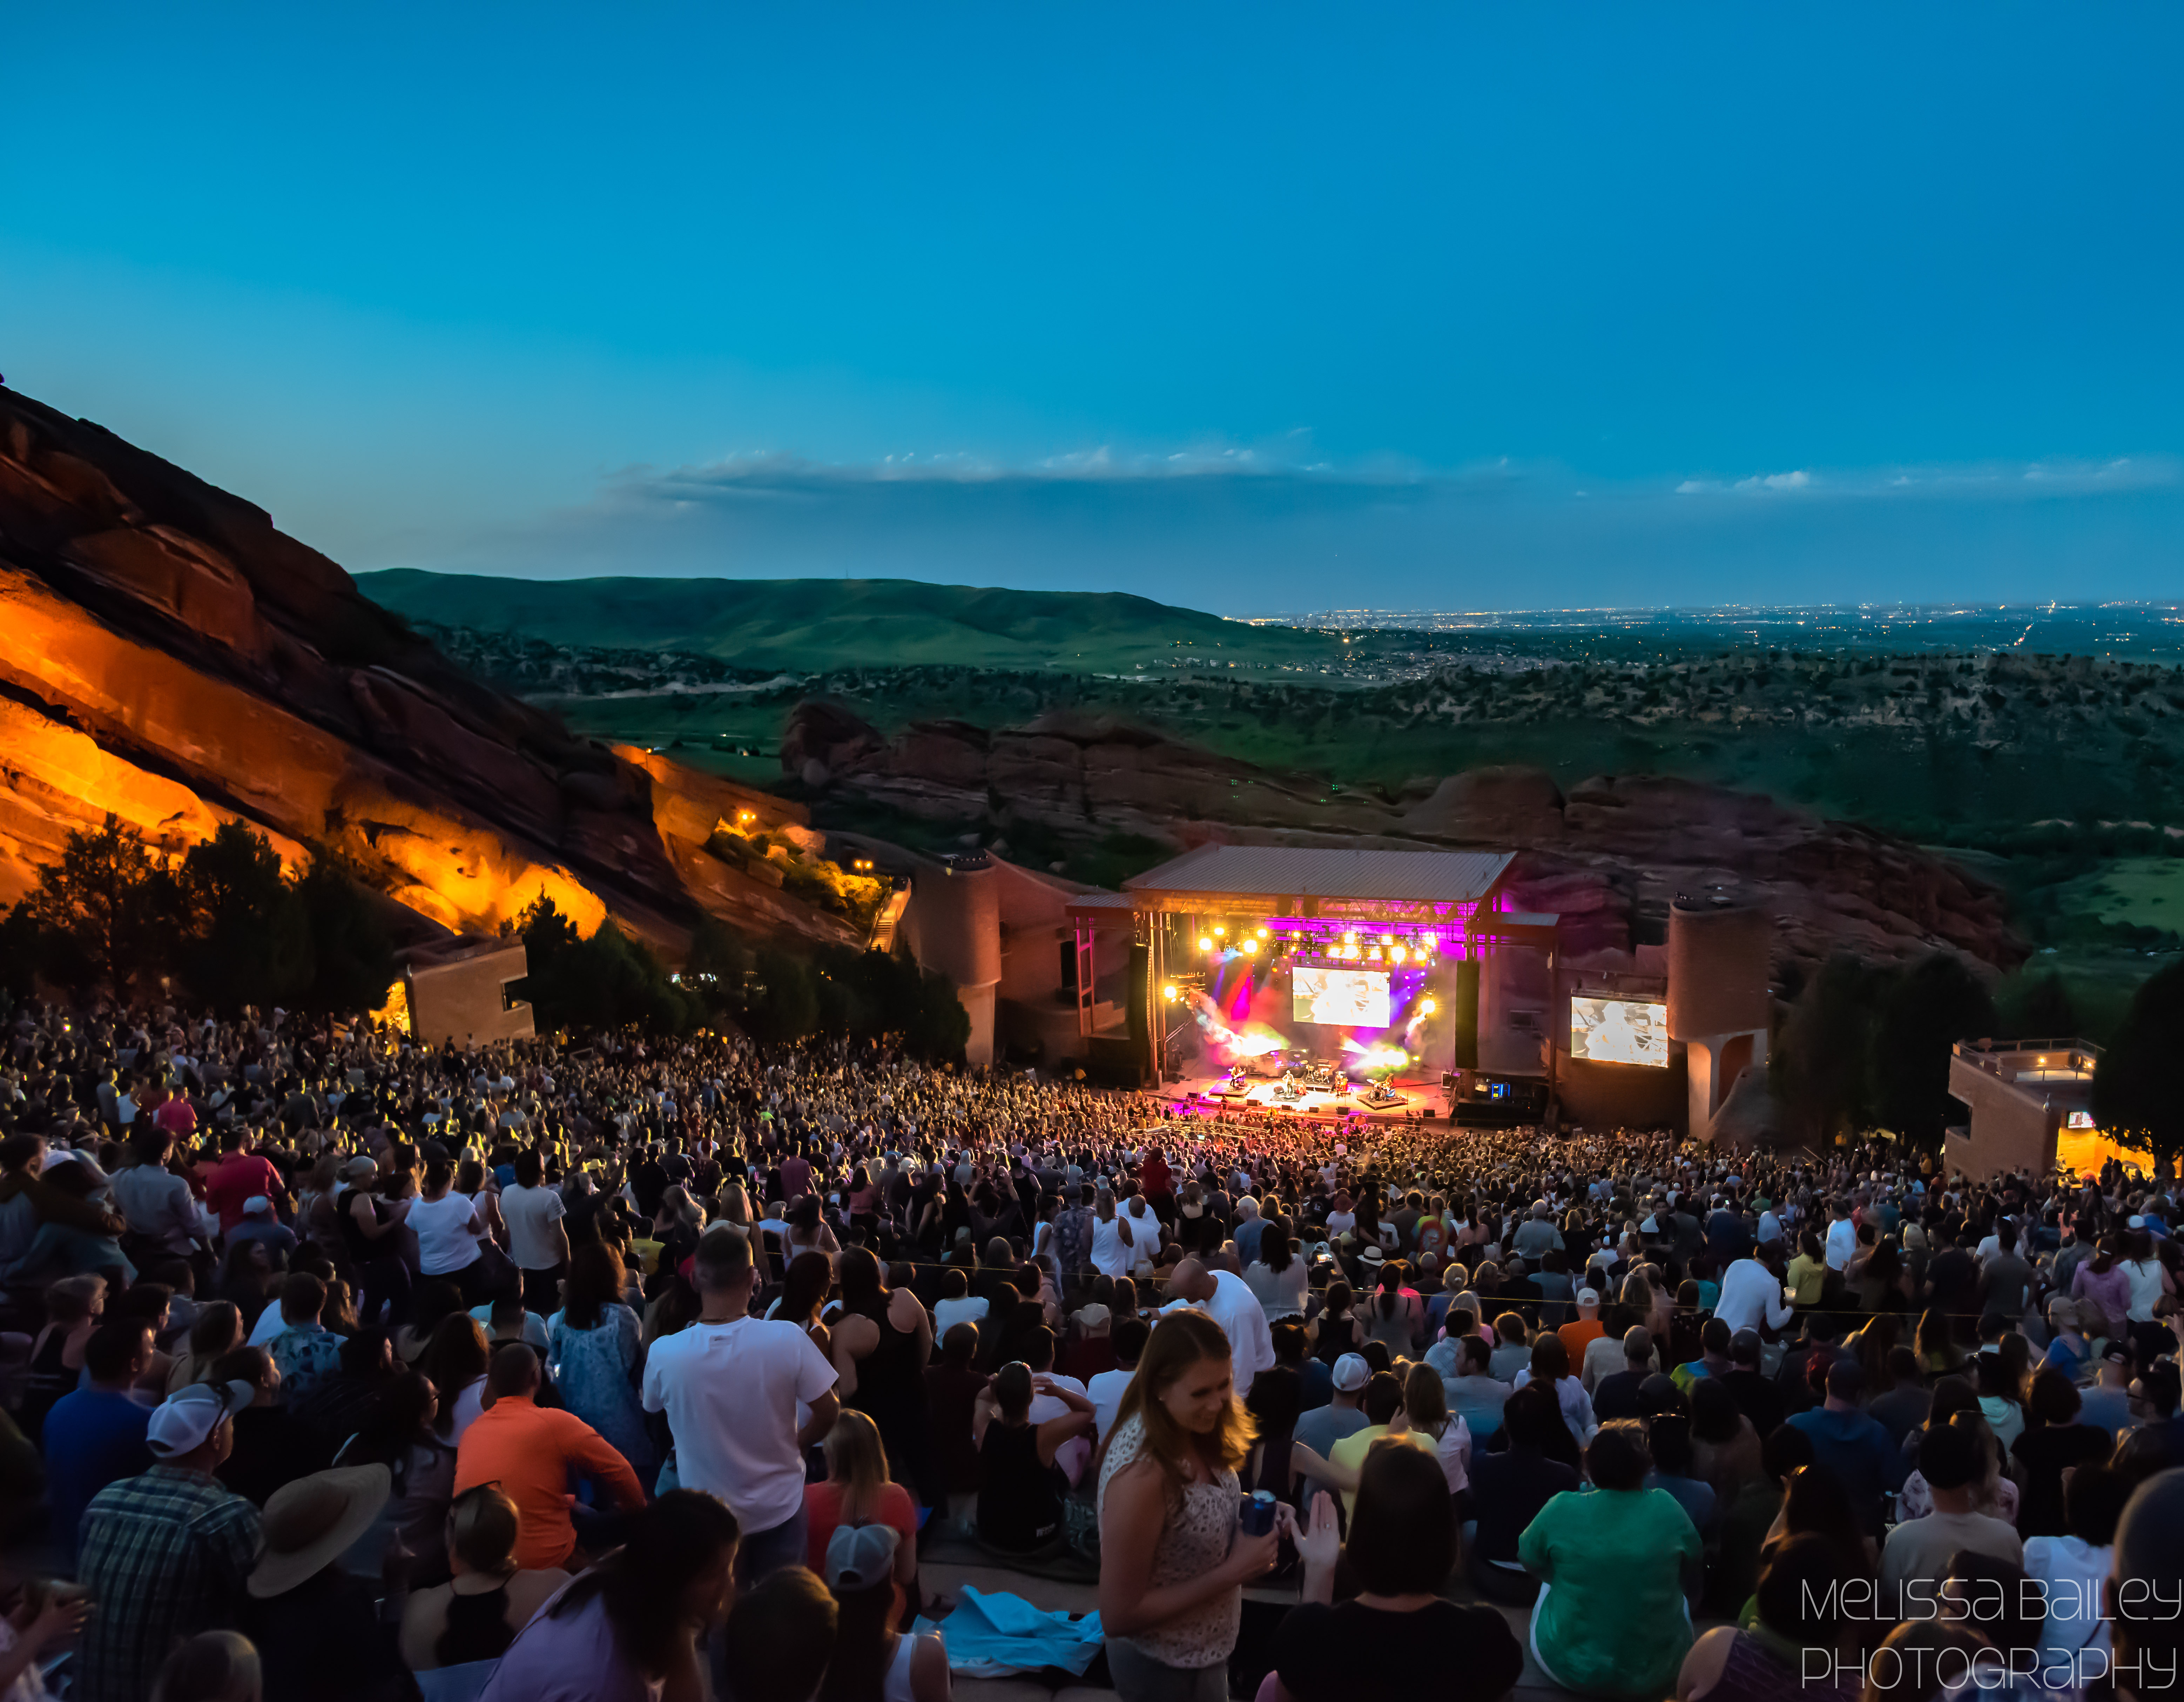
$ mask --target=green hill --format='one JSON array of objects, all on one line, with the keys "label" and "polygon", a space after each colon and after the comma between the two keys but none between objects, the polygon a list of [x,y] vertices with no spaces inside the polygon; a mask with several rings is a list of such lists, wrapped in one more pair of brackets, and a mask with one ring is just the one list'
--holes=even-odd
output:
[{"label": "green hill", "polygon": [[1339,659],[1344,645],[1338,634],[1242,623],[1128,594],[1023,591],[936,585],[906,580],[760,580],[611,578],[533,582],[401,569],[357,575],[358,585],[373,600],[413,622],[486,632],[507,632],[551,645],[693,652],[753,669],[942,665],[1115,672],[1178,663],[1290,671]]}]

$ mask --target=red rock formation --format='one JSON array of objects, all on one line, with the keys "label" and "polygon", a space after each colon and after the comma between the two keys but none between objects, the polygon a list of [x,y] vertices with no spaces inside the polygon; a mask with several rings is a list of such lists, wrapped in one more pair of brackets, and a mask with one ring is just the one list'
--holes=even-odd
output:
[{"label": "red rock formation", "polygon": [[[557,718],[480,684],[364,596],[338,566],[276,529],[266,512],[86,423],[0,389],[0,903],[19,897],[71,831],[114,812],[177,851],[232,817],[263,828],[292,862],[314,842],[337,848],[412,912],[449,929],[492,932],[543,891],[588,928],[610,912],[671,948],[706,910],[766,932],[840,937],[841,924],[773,891],[760,899],[701,868],[710,782],[663,762],[636,762],[571,734]],[[794,807],[768,799],[769,822],[803,819]]]},{"label": "red rock formation", "polygon": [[[1447,778],[1408,808],[1329,790],[1312,777],[1271,772],[1112,719],[1057,715],[991,732],[958,723],[922,723],[888,745],[861,722],[830,705],[824,728],[829,750],[847,754],[829,766],[828,784],[913,813],[950,821],[1026,816],[1062,833],[1135,832],[1184,847],[1211,840],[1495,845],[1524,853],[1513,878],[1518,903],[1565,916],[1564,947],[1574,954],[1629,951],[1678,891],[1733,880],[1762,892],[1776,912],[1778,963],[1809,966],[1838,949],[1892,961],[1946,947],[1997,969],[2021,963],[2027,948],[2009,931],[2000,891],[1952,863],[1897,839],[1707,784],[1661,776],[1596,777],[1563,791],[1544,770],[1485,767]],[[790,738],[797,738],[810,706],[792,717]]]}]

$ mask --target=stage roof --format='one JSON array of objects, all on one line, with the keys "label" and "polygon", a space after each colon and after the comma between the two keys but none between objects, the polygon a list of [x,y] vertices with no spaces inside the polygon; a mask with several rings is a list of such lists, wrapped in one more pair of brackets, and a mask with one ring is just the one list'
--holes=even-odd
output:
[{"label": "stage roof", "polygon": [[1514,853],[1502,851],[1456,852],[1257,845],[1206,845],[1123,883],[1132,894],[1185,893],[1259,898],[1307,898],[1437,903],[1473,903],[1488,896],[1513,860]]}]

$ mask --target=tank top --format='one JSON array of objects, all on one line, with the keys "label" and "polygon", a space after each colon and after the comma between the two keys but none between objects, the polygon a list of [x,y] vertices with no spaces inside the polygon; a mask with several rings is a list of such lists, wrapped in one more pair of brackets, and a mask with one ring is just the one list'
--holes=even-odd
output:
[{"label": "tank top", "polygon": [[[1236,1473],[1226,1470],[1212,1482],[1185,1485],[1179,1504],[1173,1500],[1154,1554],[1147,1582],[1154,1588],[1199,1576],[1227,1560],[1238,1529],[1239,1488]],[[1123,1641],[1154,1659],[1177,1668],[1198,1669],[1224,1663],[1236,1645],[1240,1624],[1241,1585],[1214,1595],[1183,1614]],[[1145,1444],[1142,1418],[1134,1415],[1114,1431],[1100,1476],[1097,1504],[1103,1510],[1106,1488],[1115,1473],[1143,1456]]]},{"label": "tank top", "polygon": [[914,1702],[911,1671],[916,1640],[913,1636],[907,1633],[898,1635],[896,1650],[883,1677],[882,1702]]},{"label": "tank top", "polygon": [[887,1315],[888,1307],[883,1302],[875,1314],[866,1314],[876,1325],[879,1339],[871,1353],[857,1363],[857,1387],[848,1403],[869,1415],[883,1433],[897,1434],[922,1426],[924,1396],[917,1361],[917,1340],[915,1334],[897,1329]]},{"label": "tank top", "polygon": [[505,1652],[515,1635],[506,1623],[507,1588],[505,1582],[492,1591],[471,1594],[453,1593],[448,1603],[446,1626],[435,1644],[435,1654],[444,1666],[496,1659]]},{"label": "tank top", "polygon": [[1062,1511],[1056,1470],[1039,1460],[1036,1426],[1012,1426],[997,1418],[989,1421],[981,1447],[982,1482],[977,1502],[977,1531],[981,1542],[1010,1552],[1026,1553],[1040,1548],[1060,1534]]}]

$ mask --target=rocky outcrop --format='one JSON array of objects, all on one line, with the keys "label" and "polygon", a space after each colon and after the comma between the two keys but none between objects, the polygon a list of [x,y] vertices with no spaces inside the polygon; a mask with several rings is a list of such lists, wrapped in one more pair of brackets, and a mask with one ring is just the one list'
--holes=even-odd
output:
[{"label": "rocky outcrop", "polygon": [[1664,776],[1601,776],[1563,790],[1545,770],[1517,767],[1484,767],[1441,778],[1422,800],[1395,801],[1340,791],[1309,776],[1270,771],[1112,719],[1053,714],[1019,727],[987,729],[951,721],[918,723],[889,743],[838,706],[804,706],[791,717],[789,740],[820,725],[832,752],[825,786],[935,820],[994,824],[1025,818],[1061,834],[1136,833],[1182,848],[1207,841],[1494,846],[1519,851],[1512,890],[1520,906],[1563,915],[1564,950],[1579,956],[1658,945],[1675,893],[1731,881],[1753,889],[1775,913],[1777,964],[1810,967],[1838,949],[1890,961],[1947,948],[1997,970],[2015,966],[2027,950],[2009,929],[2000,891],[1954,863],[1886,834],[1782,806],[1764,796]]},{"label": "rocky outcrop", "polygon": [[[765,901],[694,877],[693,853],[711,834],[710,782],[662,761],[638,762],[571,734],[557,718],[472,680],[398,620],[365,599],[337,565],[275,528],[266,512],[90,425],[0,389],[0,903],[20,897],[72,831],[114,812],[174,851],[237,817],[265,830],[292,863],[320,845],[337,850],[420,919],[420,928],[493,932],[543,892],[588,928],[610,912],[671,949],[707,911],[760,929],[837,938],[841,924],[773,891]],[[766,823],[802,819],[795,806],[766,797]]]}]

